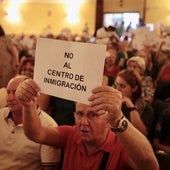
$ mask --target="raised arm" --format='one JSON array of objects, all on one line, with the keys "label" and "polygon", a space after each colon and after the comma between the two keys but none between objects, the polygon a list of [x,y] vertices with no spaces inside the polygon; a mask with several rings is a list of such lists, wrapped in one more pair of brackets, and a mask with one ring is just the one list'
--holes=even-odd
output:
[{"label": "raised arm", "polygon": [[[155,169],[153,170],[158,170],[159,166],[150,143],[149,142],[145,136],[141,133],[126,119],[127,123],[127,127],[125,131],[121,133],[122,132],[115,132],[121,141],[124,147],[128,154],[134,168],[137,169],[144,170],[142,169],[148,170]],[[120,92],[113,88],[111,87],[106,86],[102,87],[99,87],[93,90],[93,95],[89,98],[90,104],[97,111],[101,110],[105,110],[106,111],[108,115],[108,119],[110,123],[111,127],[114,127],[114,130],[117,126],[119,121],[123,115],[121,111],[122,96]]]},{"label": "raised arm", "polygon": [[25,135],[30,139],[38,143],[45,144],[57,147],[59,143],[58,137],[57,134],[57,128],[53,127],[46,127],[41,125],[41,122],[38,115],[39,114],[39,110],[37,107],[37,98],[39,95],[40,88],[38,86],[32,79],[28,79],[26,80],[20,84],[16,91],[16,96],[17,98],[23,106],[23,124]]}]

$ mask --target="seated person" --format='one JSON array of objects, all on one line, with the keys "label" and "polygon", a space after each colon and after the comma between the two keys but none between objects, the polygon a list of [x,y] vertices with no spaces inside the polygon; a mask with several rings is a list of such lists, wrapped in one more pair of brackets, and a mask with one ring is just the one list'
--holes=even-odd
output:
[{"label": "seated person", "polygon": [[[28,57],[27,57],[23,59],[20,63],[19,68],[19,74],[29,76],[27,77],[33,78],[34,74],[34,70],[35,58],[32,56]],[[50,100],[50,96],[42,93],[40,93],[40,96],[38,98],[38,105],[43,111],[48,112]]]},{"label": "seated person", "polygon": [[28,79],[22,83],[17,89],[16,94],[17,98],[21,103],[24,108],[24,113],[23,118],[25,134],[26,134],[28,138],[38,143],[54,146],[56,148],[63,148],[64,152],[63,165],[63,170],[84,170],[91,169],[95,170],[100,169],[113,170],[130,170],[134,169],[143,170],[159,169],[159,165],[149,142],[144,135],[137,130],[123,115],[121,110],[122,98],[121,92],[120,92],[112,87],[106,86],[100,86],[92,90],[92,95],[88,98],[89,104],[76,103],[76,110],[74,114],[75,118],[75,126],[70,126],[46,127],[41,124],[39,117],[37,114],[36,103],[36,99],[40,90],[35,81]]},{"label": "seated person", "polygon": [[154,101],[157,100],[166,101],[170,99],[170,89],[169,91],[170,87],[170,81],[160,81],[162,80],[158,81],[156,85],[154,97]]},{"label": "seated person", "polygon": [[170,154],[170,106],[169,106],[161,112],[159,116],[157,122],[155,129],[153,143],[154,148],[157,150],[161,150],[169,154]]},{"label": "seated person", "polygon": [[1,95],[0,104],[0,109],[6,106],[7,106],[6,97],[7,95],[6,88],[0,88],[0,97]]},{"label": "seated person", "polygon": [[146,136],[150,139],[150,135],[153,124],[154,116],[152,105],[141,97],[142,89],[141,81],[139,80],[133,70],[125,69],[120,72],[119,73],[115,81],[115,85],[118,90],[121,91],[121,92],[123,96],[123,100],[122,109],[124,114],[131,122],[134,126]]},{"label": "seated person", "polygon": [[116,62],[116,57],[117,53],[111,53],[108,49],[107,54],[107,55],[105,59],[104,71],[104,75],[108,77],[109,79],[109,83],[108,85],[112,86],[116,77],[120,70],[119,66],[117,66],[115,62]]},{"label": "seated person", "polygon": [[169,170],[170,168],[170,107],[169,103],[165,109],[164,108],[161,114],[160,112],[160,114],[157,121],[154,133],[153,140],[152,144],[155,151],[156,156],[158,160],[160,166],[160,170]]},{"label": "seated person", "polygon": [[135,73],[139,80],[141,80],[142,88],[142,98],[147,101],[151,103],[152,105],[154,98],[154,93],[155,91],[154,84],[153,80],[151,76],[146,74],[146,65],[145,61],[142,57],[138,56],[134,56],[130,58],[127,61],[127,69],[134,70]]},{"label": "seated person", "polygon": [[167,60],[167,61],[161,68],[159,73],[158,74],[157,78],[155,82],[155,97],[154,95],[155,100],[157,100],[166,101],[170,99],[170,89],[169,91],[170,87],[170,60]]},{"label": "seated person", "polygon": [[[23,107],[18,101],[15,95],[16,90],[19,85],[28,77],[24,76],[16,76],[10,80],[7,86],[7,103],[8,107],[2,108],[0,111],[0,130],[1,134],[0,143],[0,148],[1,152],[0,157],[0,169],[5,170],[12,170],[10,169],[19,170],[57,170],[61,169],[60,150],[49,146],[40,144],[32,141],[27,138],[24,133],[23,124]],[[37,114],[41,121],[41,124],[47,127],[52,126],[57,126],[56,122],[47,114],[35,106],[37,109]]]}]

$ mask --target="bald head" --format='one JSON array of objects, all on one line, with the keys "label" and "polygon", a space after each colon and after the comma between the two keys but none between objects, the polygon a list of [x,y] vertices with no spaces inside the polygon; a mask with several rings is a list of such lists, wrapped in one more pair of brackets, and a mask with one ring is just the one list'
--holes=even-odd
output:
[{"label": "bald head", "polygon": [[19,75],[13,78],[8,82],[6,90],[7,90],[7,103],[8,107],[12,113],[16,113],[14,112],[18,113],[20,112],[21,114],[22,110],[22,106],[17,99],[15,93],[19,85],[26,79],[28,79],[28,77],[26,76],[21,76]]},{"label": "bald head", "polygon": [[21,83],[25,80],[29,78],[30,77],[28,77],[24,75],[18,75],[16,76],[9,81],[7,85],[7,89],[10,88],[8,87],[12,85],[14,89],[15,88],[16,89],[19,85]]}]

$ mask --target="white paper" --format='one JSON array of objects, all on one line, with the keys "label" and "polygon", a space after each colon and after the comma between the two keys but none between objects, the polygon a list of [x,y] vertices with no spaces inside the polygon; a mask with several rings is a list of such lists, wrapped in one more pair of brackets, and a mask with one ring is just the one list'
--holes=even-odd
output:
[{"label": "white paper", "polygon": [[148,45],[150,46],[155,45],[158,43],[159,43],[159,39],[156,33],[152,31],[148,30],[150,29],[146,27],[141,27],[137,29],[134,33],[135,34],[134,38],[132,42],[132,47],[135,49],[142,50],[140,49],[145,49],[145,46]]},{"label": "white paper", "polygon": [[41,89],[41,92],[49,95],[58,97],[78,102],[88,104],[88,99],[92,93],[91,94],[91,90],[96,87],[102,85],[103,74],[104,64],[106,49],[106,45],[102,45],[89,43],[84,43],[67,41],[51,39],[43,38],[38,38],[36,44],[35,61],[34,76],[34,80],[37,82]]}]

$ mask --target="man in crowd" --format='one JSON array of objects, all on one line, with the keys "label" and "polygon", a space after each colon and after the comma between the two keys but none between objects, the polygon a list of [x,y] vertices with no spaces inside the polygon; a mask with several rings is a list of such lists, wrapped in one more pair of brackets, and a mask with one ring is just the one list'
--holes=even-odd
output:
[{"label": "man in crowd", "polygon": [[[27,138],[24,133],[22,121],[23,121],[23,107],[16,98],[15,94],[16,90],[20,83],[22,83],[28,77],[24,76],[17,76],[12,78],[7,85],[7,103],[8,107],[2,108],[0,111],[0,130],[1,134],[0,143],[0,148],[1,152],[0,157],[0,169],[5,170],[48,170],[59,170],[61,165],[60,164],[60,150],[46,145],[42,145],[38,143],[32,141]],[[34,105],[37,109],[37,114],[40,120],[42,125],[47,127],[50,126],[57,126],[56,122],[48,115],[46,113],[39,109]]]},{"label": "man in crowd", "polygon": [[37,114],[36,101],[40,89],[34,81],[29,79],[20,84],[16,92],[17,99],[20,101],[23,106],[24,110],[23,118],[24,130],[27,137],[36,142],[52,146],[56,148],[63,148],[64,152],[63,166],[63,170],[88,170],[86,169],[95,170],[101,169],[112,170],[130,170],[134,169],[143,170],[152,170],[150,169],[158,170],[159,166],[149,141],[124,117],[121,111],[122,96],[120,92],[111,87],[103,86],[93,89],[92,94],[89,98],[89,105],[78,103],[76,105],[76,112],[74,113],[76,124],[75,126],[68,126],[48,127],[42,126],[39,117]]}]

